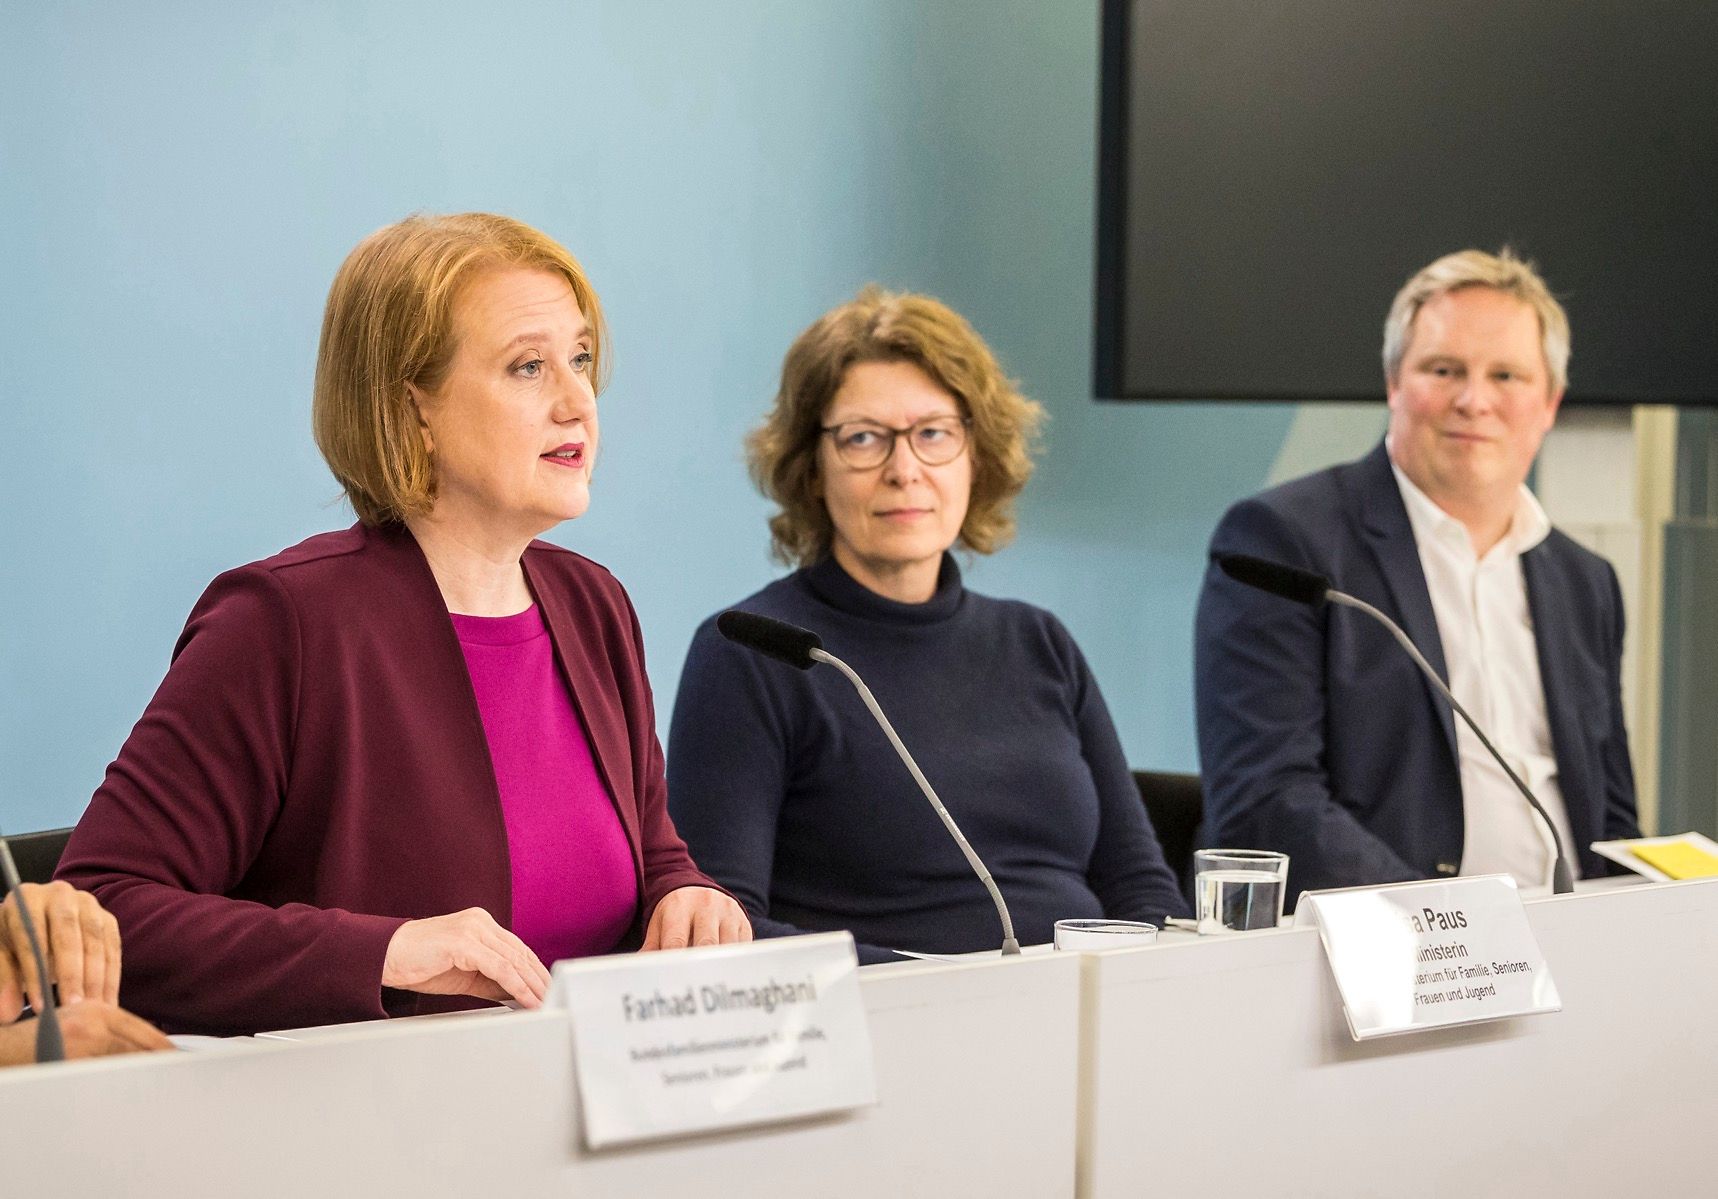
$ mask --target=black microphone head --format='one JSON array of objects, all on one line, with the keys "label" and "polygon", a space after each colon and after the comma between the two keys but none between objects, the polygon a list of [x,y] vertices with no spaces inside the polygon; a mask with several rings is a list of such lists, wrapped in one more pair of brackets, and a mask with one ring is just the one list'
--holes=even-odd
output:
[{"label": "black microphone head", "polygon": [[753,613],[730,609],[717,616],[716,627],[723,636],[736,643],[803,670],[810,669],[815,663],[810,651],[821,648],[821,641],[817,634],[789,623]]},{"label": "black microphone head", "polygon": [[1292,601],[1317,607],[1322,605],[1331,586],[1330,579],[1312,572],[1243,554],[1216,554],[1216,563],[1224,574],[1241,583]]}]

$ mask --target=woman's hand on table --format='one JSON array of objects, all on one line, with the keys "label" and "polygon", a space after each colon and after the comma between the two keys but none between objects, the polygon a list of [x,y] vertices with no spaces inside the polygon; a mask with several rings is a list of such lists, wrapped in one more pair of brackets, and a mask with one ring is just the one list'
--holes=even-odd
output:
[{"label": "woman's hand on table", "polygon": [[671,891],[659,901],[649,922],[641,949],[647,951],[752,941],[751,925],[743,908],[725,893],[708,887],[688,886]]},{"label": "woman's hand on table", "polygon": [[384,987],[429,994],[467,995],[498,1001],[512,1000],[527,1008],[540,1007],[549,986],[549,972],[537,957],[516,935],[504,928],[483,908],[469,908],[458,913],[407,922],[397,929],[387,947],[381,982]]}]

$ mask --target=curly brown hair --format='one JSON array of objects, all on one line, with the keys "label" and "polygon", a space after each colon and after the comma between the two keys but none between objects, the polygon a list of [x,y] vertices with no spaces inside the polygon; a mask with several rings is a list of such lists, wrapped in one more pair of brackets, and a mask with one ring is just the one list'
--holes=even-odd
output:
[{"label": "curly brown hair", "polygon": [[915,366],[956,399],[972,427],[973,476],[970,500],[957,543],[985,555],[1007,543],[1016,531],[1012,503],[1030,477],[1037,432],[1045,414],[1040,405],[1022,395],[1001,368],[990,349],[965,319],[935,298],[918,294],[889,292],[871,284],[853,300],[824,314],[796,339],[784,359],[780,385],[770,414],[746,439],[749,470],[762,493],[781,507],[769,522],[774,557],[789,565],[808,566],[830,553],[834,525],[818,492],[818,447],[823,419],[850,366],[870,362],[905,362]]}]

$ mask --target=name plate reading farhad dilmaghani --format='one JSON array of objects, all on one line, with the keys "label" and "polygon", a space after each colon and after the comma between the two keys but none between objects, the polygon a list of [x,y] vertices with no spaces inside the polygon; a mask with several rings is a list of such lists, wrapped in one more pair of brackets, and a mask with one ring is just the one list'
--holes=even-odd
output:
[{"label": "name plate reading farhad dilmaghani", "polygon": [[585,1145],[593,1149],[647,1139],[776,1121],[854,1108],[876,1102],[871,1044],[859,989],[854,941],[849,933],[829,933],[733,945],[560,962],[554,968],[554,991],[570,1011]]},{"label": "name plate reading farhad dilmaghani", "polygon": [[1559,994],[1527,920],[1515,880],[1506,874],[1309,893],[1302,896],[1296,910],[1296,924],[1317,923],[1352,1035],[1355,1040],[1561,1010]]}]

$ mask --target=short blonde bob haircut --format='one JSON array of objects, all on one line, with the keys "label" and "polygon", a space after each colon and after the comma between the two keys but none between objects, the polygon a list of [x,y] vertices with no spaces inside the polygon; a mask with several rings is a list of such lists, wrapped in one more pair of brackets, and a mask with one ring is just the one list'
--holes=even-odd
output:
[{"label": "short blonde bob haircut", "polygon": [[1398,378],[1417,314],[1426,303],[1441,295],[1471,287],[1491,287],[1533,307],[1540,325],[1542,349],[1554,394],[1566,389],[1571,345],[1570,326],[1565,312],[1531,262],[1519,258],[1511,248],[1505,247],[1496,255],[1472,248],[1444,256],[1415,273],[1396,296],[1385,322],[1382,356],[1386,378],[1392,386]]},{"label": "short blonde bob haircut", "polygon": [[433,391],[443,380],[457,347],[453,326],[456,302],[463,286],[490,269],[515,267],[548,271],[566,279],[591,332],[593,379],[600,389],[606,337],[598,299],[579,263],[554,239],[516,220],[483,212],[452,215],[414,215],[369,235],[350,253],[335,276],[327,300],[314,383],[313,422],[315,441],[362,522],[377,526],[427,512],[436,500],[436,470],[420,435],[418,411],[406,385]]},{"label": "short blonde bob haircut", "polygon": [[902,362],[914,365],[955,398],[969,422],[973,477],[968,509],[957,542],[976,553],[991,553],[1011,539],[1016,528],[1011,506],[1033,471],[1031,455],[1043,413],[1041,406],[1023,396],[967,321],[938,300],[923,295],[887,292],[873,285],[817,320],[796,339],[784,359],[779,390],[768,418],[746,439],[751,476],[765,496],[781,507],[769,523],[775,558],[789,565],[809,566],[829,554],[834,529],[819,489],[819,445],[823,420],[850,367],[866,362]]}]

